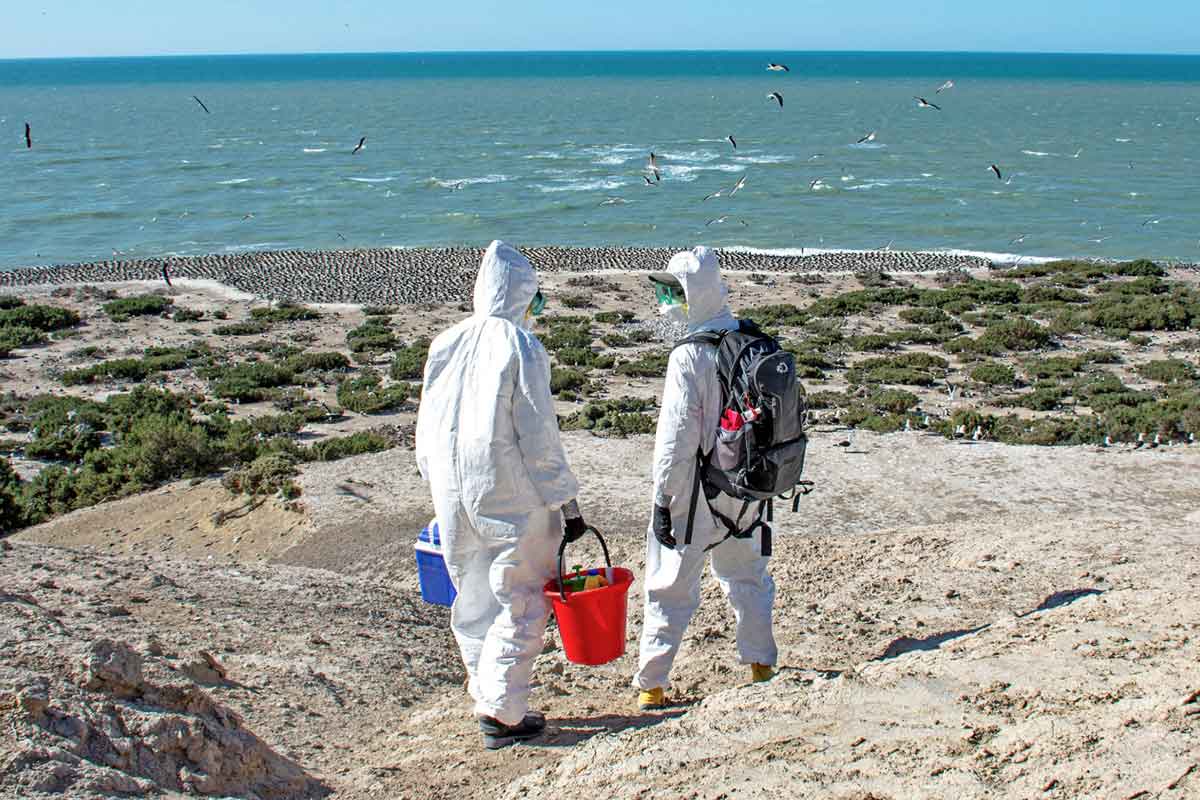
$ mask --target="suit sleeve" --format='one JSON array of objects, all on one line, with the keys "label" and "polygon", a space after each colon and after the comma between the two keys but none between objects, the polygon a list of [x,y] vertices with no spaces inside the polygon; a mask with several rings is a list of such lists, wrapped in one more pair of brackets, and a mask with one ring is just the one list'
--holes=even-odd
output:
[{"label": "suit sleeve", "polygon": [[577,480],[568,463],[561,441],[550,389],[550,361],[545,349],[532,335],[519,335],[517,343],[518,372],[512,407],[517,442],[526,471],[547,508],[556,509],[576,497],[578,490]]},{"label": "suit sleeve", "polygon": [[656,505],[666,505],[668,499],[685,496],[690,492],[702,437],[702,393],[696,379],[696,356],[694,346],[685,346],[674,349],[669,360],[656,435],[653,473]]}]

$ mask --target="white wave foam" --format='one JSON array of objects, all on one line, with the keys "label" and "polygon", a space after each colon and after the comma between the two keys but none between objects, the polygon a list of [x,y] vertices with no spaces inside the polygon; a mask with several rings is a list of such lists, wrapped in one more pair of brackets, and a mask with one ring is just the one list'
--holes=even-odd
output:
[{"label": "white wave foam", "polygon": [[540,159],[553,160],[559,160],[565,157],[563,154],[556,152],[544,151],[524,156],[525,159],[530,160]]},{"label": "white wave foam", "polygon": [[250,182],[254,179],[251,178],[238,178],[234,179],[220,181],[217,183],[220,185],[239,185]]},{"label": "white wave foam", "polygon": [[393,177],[367,177],[363,178],[357,177],[349,177],[345,180],[362,183],[372,184],[387,183],[396,179]]},{"label": "white wave foam", "polygon": [[608,155],[592,161],[595,165],[611,166],[622,165],[636,158],[636,156]]},{"label": "white wave foam", "polygon": [[866,150],[880,150],[889,148],[887,144],[876,142],[864,142],[862,143],[855,143],[848,146],[852,148]]},{"label": "white wave foam", "polygon": [[1035,157],[1045,157],[1055,155],[1055,154],[1047,152],[1041,151],[1025,150],[1021,150],[1023,154]]},{"label": "white wave foam", "polygon": [[443,188],[453,188],[462,185],[468,185],[487,184],[505,182],[511,180],[511,177],[503,174],[490,174],[485,176],[456,179],[441,179],[433,175],[426,181],[431,184]]},{"label": "white wave foam", "polygon": [[697,173],[715,171],[733,173],[740,173],[746,170],[745,166],[732,164],[693,165],[681,164],[670,164],[668,165],[660,166],[660,170],[665,176],[683,180],[695,180]]},{"label": "white wave foam", "polygon": [[688,163],[706,163],[720,158],[720,154],[714,152],[710,150],[695,150],[678,153],[664,152],[657,154],[664,159],[674,161],[680,161]]},{"label": "white wave foam", "polygon": [[284,248],[289,244],[285,242],[269,242],[252,243],[241,245],[227,245],[222,249],[226,252],[244,252],[265,249],[277,249]]},{"label": "white wave foam", "polygon": [[538,186],[539,191],[546,193],[552,193],[578,191],[592,191],[617,189],[624,185],[621,181],[610,179],[601,179],[589,181],[576,181],[554,186]]},{"label": "white wave foam", "polygon": [[303,153],[318,153],[327,152],[327,148],[303,148]]},{"label": "white wave foam", "polygon": [[740,163],[757,164],[772,164],[789,163],[795,160],[793,157],[773,155],[763,155],[759,156],[734,156],[733,160]]},{"label": "white wave foam", "polygon": [[1114,141],[1118,143],[1128,143],[1132,142],[1132,139],[1126,138],[1116,138]]}]

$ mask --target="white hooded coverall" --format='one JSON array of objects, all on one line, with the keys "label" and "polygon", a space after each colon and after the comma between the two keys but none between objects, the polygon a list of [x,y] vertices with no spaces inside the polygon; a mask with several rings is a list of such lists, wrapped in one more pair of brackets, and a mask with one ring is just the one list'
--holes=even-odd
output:
[{"label": "white hooded coverall", "polygon": [[549,384],[550,362],[544,347],[521,323],[538,287],[535,272],[523,255],[499,240],[485,252],[474,287],[474,315],[441,334],[430,345],[416,430],[417,467],[430,485],[448,572],[457,592],[450,622],[467,670],[476,713],[512,726],[520,723],[528,711],[529,681],[551,607],[541,592],[555,572],[557,548],[562,536],[560,507],[577,496],[577,481],[567,462],[560,438]]},{"label": "white hooded coverall", "polygon": [[[715,347],[696,343],[675,347],[669,359],[657,430],[653,464],[654,504],[670,507],[675,549],[664,548],[655,538],[652,524],[647,536],[644,621],[638,670],[632,683],[641,690],[669,687],[669,673],[687,627],[700,602],[700,583],[708,553],[704,549],[725,537],[728,531],[713,518],[702,491],[697,502],[691,545],[684,542],[698,451],[709,452],[715,444],[722,410]],[[775,665],[777,656],[771,620],[775,586],[767,570],[767,559],[761,556],[761,536],[744,539],[730,538],[711,550],[712,570],[735,612],[737,646],[741,663]],[[682,283],[686,297],[689,332],[731,330],[738,326],[729,308],[715,253],[704,246],[674,255],[667,270]],[[735,520],[743,502],[720,494],[712,503],[724,514]]]}]

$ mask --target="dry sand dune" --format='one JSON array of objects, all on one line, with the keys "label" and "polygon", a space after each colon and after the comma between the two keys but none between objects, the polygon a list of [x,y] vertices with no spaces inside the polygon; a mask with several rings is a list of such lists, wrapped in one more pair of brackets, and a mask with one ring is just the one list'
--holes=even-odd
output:
[{"label": "dry sand dune", "polygon": [[[800,517],[781,512],[774,572],[780,587],[777,618],[783,673],[769,685],[749,687],[730,638],[731,614],[711,582],[677,663],[675,693],[681,705],[661,714],[636,714],[629,687],[641,609],[631,604],[629,655],[601,668],[567,664],[552,632],[538,664],[535,701],[552,720],[544,742],[494,754],[481,751],[444,611],[419,601],[410,545],[430,506],[409,451],[399,450],[306,467],[301,509],[270,503],[216,526],[211,512],[237,507],[211,484],[184,485],[69,515],[21,534],[0,555],[0,728],[0,795],[22,797],[200,792],[241,797],[413,798],[579,796],[711,798],[785,793],[798,797],[1200,797],[1200,599],[1200,453],[1194,448],[1044,449],[962,444],[913,434],[856,435],[850,448],[836,448],[841,432],[816,436],[810,470],[818,485]],[[583,508],[610,535],[615,559],[641,573],[650,439],[606,440],[575,432],[564,439],[584,482]]]}]

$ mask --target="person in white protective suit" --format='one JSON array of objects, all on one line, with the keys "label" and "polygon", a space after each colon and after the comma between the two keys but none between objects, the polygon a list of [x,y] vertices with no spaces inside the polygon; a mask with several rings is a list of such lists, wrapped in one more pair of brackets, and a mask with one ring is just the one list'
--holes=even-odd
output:
[{"label": "person in white protective suit", "polygon": [[[653,462],[653,515],[647,538],[644,618],[638,669],[632,684],[639,690],[638,707],[645,710],[665,707],[671,668],[687,627],[700,602],[700,581],[710,552],[713,571],[736,616],[736,636],[740,662],[751,666],[752,679],[757,682],[771,679],[778,655],[771,624],[775,587],[761,552],[761,538],[726,539],[701,494],[695,512],[691,544],[684,544],[699,450],[708,453],[716,442],[722,408],[715,347],[701,343],[683,343],[670,354],[658,423]],[[689,332],[732,330],[738,325],[726,301],[727,291],[720,276],[717,255],[707,247],[699,247],[674,255],[665,273],[652,275],[662,316],[687,325]],[[710,502],[723,514],[736,517],[742,502],[721,494]]]},{"label": "person in white protective suit", "polygon": [[430,484],[446,565],[457,594],[451,613],[451,626],[461,651],[486,747],[493,749],[539,735],[546,725],[543,715],[529,710],[530,680],[536,656],[540,653],[550,607],[543,595],[543,585],[555,575],[557,548],[564,537],[571,542],[587,530],[576,503],[577,483],[562,448],[550,388],[550,362],[545,349],[528,328],[543,304],[534,270],[523,254],[496,240],[484,254],[474,288],[474,315],[439,335],[430,345],[415,436],[419,472]]}]

